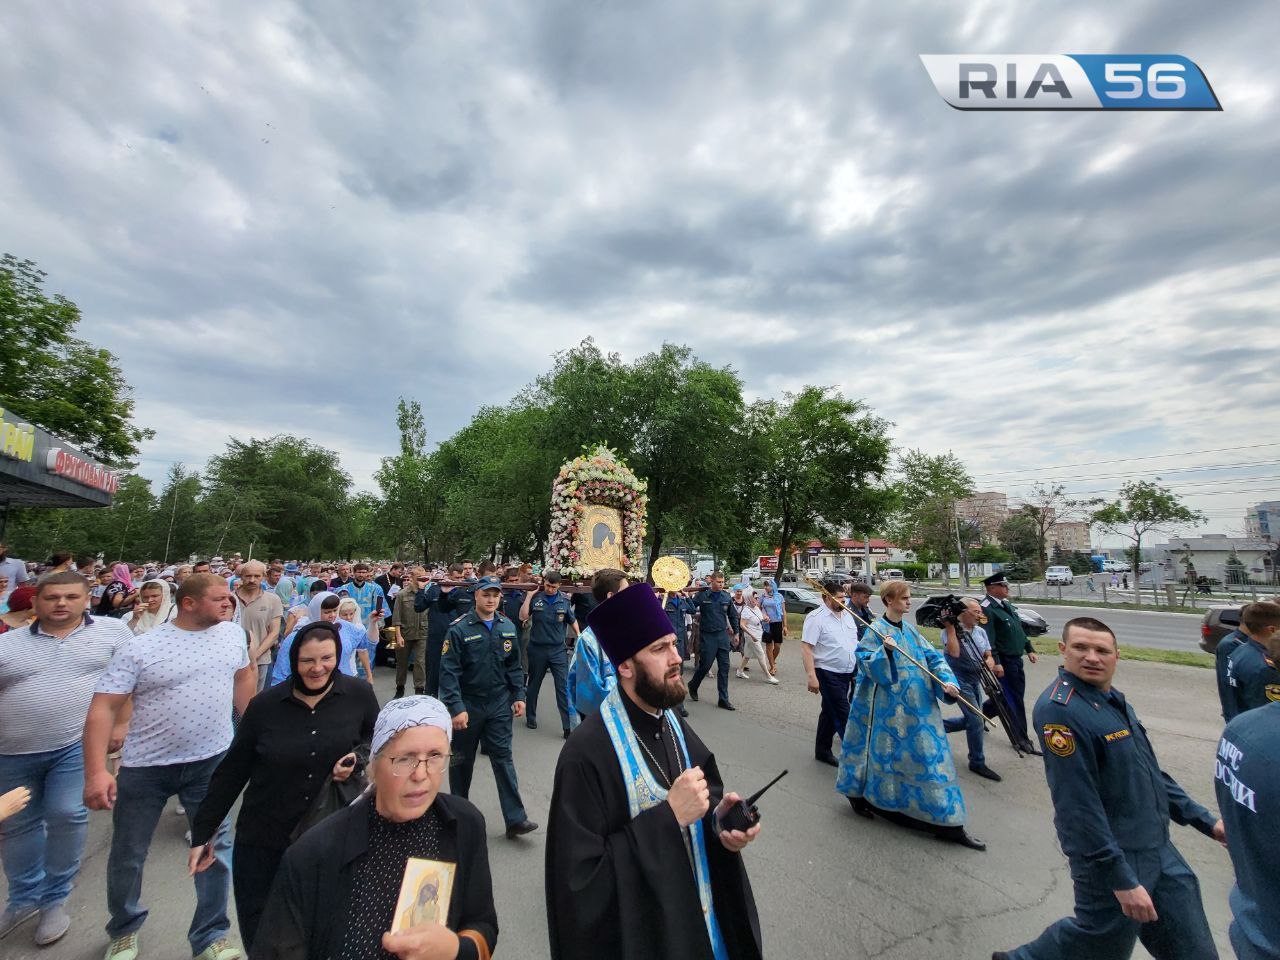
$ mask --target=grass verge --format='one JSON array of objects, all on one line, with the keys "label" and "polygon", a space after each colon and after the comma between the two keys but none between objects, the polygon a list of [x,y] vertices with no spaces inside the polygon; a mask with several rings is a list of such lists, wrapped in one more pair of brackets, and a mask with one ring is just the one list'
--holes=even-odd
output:
[{"label": "grass verge", "polygon": [[[1183,651],[1141,647],[1122,644],[1119,648],[1120,660],[1151,662],[1212,669],[1215,664],[1214,657],[1201,651]],[[1058,657],[1058,640],[1051,635],[1032,639],[1032,644],[1038,655]],[[788,614],[788,633],[790,639],[799,640],[804,617],[798,614]],[[920,627],[921,633],[936,646],[941,646],[940,631],[936,628]]]}]

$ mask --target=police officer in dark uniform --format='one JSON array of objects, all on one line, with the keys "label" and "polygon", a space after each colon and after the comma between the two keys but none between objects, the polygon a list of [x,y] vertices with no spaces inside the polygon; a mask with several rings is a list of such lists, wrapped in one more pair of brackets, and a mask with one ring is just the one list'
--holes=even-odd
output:
[{"label": "police officer in dark uniform", "polygon": [[1032,717],[1042,745],[1060,845],[1069,860],[1076,905],[1075,915],[1052,924],[1039,938],[1012,951],[993,953],[993,960],[1122,960],[1129,957],[1138,938],[1157,960],[1215,960],[1218,956],[1205,914],[1196,877],[1169,838],[1169,821],[1190,826],[1224,843],[1223,823],[1192,799],[1160,768],[1144,727],[1123,695],[1110,685],[1119,659],[1114,632],[1093,618],[1077,618],[1066,623],[1060,648],[1064,661],[1057,680],[1040,696]]},{"label": "police officer in dark uniform", "polygon": [[520,611],[521,619],[530,621],[528,696],[526,727],[537,730],[536,712],[540,688],[547,672],[551,671],[564,739],[568,738],[570,730],[567,690],[568,656],[566,644],[568,636],[576,637],[577,630],[569,597],[560,592],[561,575],[556,571],[548,571],[543,578],[543,589],[526,597]]},{"label": "police officer in dark uniform", "polygon": [[[441,652],[445,636],[451,624],[457,617],[452,611],[444,609],[441,604],[442,599],[458,588],[444,587],[434,580],[430,585],[418,590],[414,600],[414,609],[418,612],[428,612],[427,659],[426,694],[432,696],[439,696]],[[463,571],[462,563],[454,563],[449,566],[447,574],[450,579],[461,579]]]},{"label": "police officer in dark uniform", "polygon": [[718,707],[731,711],[736,709],[728,699],[730,660],[730,636],[736,637],[739,629],[739,616],[730,594],[724,590],[724,574],[717,571],[710,577],[710,586],[698,593],[693,601],[699,625],[701,647],[699,663],[688,688],[692,701],[698,701],[698,687],[710,670],[713,659],[718,663],[717,673]]},{"label": "police officer in dark uniform", "polygon": [[522,619],[520,613],[527,591],[509,585],[519,581],[519,567],[512,566],[506,570],[501,610],[516,625],[520,643],[522,668],[527,682],[528,672],[527,650],[528,636],[527,624]]},{"label": "police officer in dark uniform", "polygon": [[495,576],[486,576],[477,581],[474,591],[476,608],[456,620],[447,631],[442,651],[439,698],[452,714],[455,733],[453,743],[454,761],[450,769],[450,793],[464,798],[468,797],[478,745],[483,742],[493,768],[508,839],[536,830],[537,825],[529,821],[519,794],[511,747],[513,717],[524,716],[525,691],[515,624],[497,610],[501,600],[501,581]]},{"label": "police officer in dark uniform", "polygon": [[1039,755],[1039,751],[1028,735],[1025,707],[1026,680],[1022,657],[1024,653],[1033,665],[1037,659],[1033,648],[1025,633],[1015,607],[1008,600],[1009,586],[1004,573],[999,572],[984,579],[986,594],[980,605],[987,620],[986,629],[995,658],[1004,671],[1000,681],[1012,713],[1016,735],[1020,738],[1023,752]]},{"label": "police officer in dark uniform", "polygon": [[664,608],[676,637],[677,648],[683,661],[688,659],[688,633],[685,621],[685,614],[693,612],[691,602],[680,590],[668,594],[665,602]]},{"label": "police officer in dark uniform", "polygon": [[1247,605],[1242,611],[1240,632],[1244,638],[1229,655],[1226,667],[1227,695],[1224,702],[1224,719],[1229,722],[1242,713],[1280,700],[1280,672],[1270,658],[1268,645],[1280,631],[1280,605],[1268,600]]}]

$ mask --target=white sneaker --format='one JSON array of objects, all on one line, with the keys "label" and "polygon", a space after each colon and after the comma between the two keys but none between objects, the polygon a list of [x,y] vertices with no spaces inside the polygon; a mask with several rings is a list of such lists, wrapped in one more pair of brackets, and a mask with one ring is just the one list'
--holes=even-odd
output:
[{"label": "white sneaker", "polygon": [[174,813],[177,815],[182,816],[186,816],[186,811],[184,806],[180,803],[175,806]]},{"label": "white sneaker", "polygon": [[748,680],[750,679],[750,675],[741,670],[737,670],[736,673],[736,677],[740,679]]},{"label": "white sneaker", "polygon": [[771,676],[766,676],[765,679],[767,683],[775,685],[779,684],[778,678]]}]

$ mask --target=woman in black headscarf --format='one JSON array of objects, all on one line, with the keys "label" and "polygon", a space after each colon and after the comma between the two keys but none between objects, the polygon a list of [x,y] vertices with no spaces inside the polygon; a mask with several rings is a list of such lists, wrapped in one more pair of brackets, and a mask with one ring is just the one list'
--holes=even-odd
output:
[{"label": "woman in black headscarf", "polygon": [[338,672],[341,641],[336,624],[320,621],[304,626],[290,648],[290,679],[260,693],[250,701],[231,745],[212,776],[207,793],[194,819],[189,865],[193,874],[207,868],[218,854],[218,839],[226,830],[224,821],[242,790],[244,797],[235,827],[233,884],[241,937],[246,954],[251,947],[275,874],[295,828],[311,807],[329,775],[340,782],[357,771],[356,747],[370,744],[379,707],[371,685]]}]

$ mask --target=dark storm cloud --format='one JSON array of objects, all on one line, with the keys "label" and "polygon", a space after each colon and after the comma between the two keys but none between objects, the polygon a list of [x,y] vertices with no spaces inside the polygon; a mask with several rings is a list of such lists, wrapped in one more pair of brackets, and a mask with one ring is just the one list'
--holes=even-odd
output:
[{"label": "dark storm cloud", "polygon": [[[893,422],[902,446],[954,450],[981,472],[1013,464],[1088,460],[1092,451],[1210,447],[1239,421],[1238,404],[1274,420],[1280,266],[1273,162],[1280,140],[1267,4],[1185,8],[1175,17],[1161,4],[734,3],[350,4],[277,2],[206,7],[173,3],[55,15],[37,3],[11,5],[0,27],[0,83],[24,95],[0,99],[0,192],[8,199],[0,246],[37,260],[86,313],[82,333],[116,351],[136,389],[140,419],[160,431],[144,468],[158,476],[171,459],[200,463],[231,435],[300,432],[339,450],[362,486],[382,453],[395,451],[392,409],[399,394],[423,400],[433,441],[446,437],[484,403],[503,402],[549,365],[551,355],[589,336],[630,359],[671,339],[741,373],[750,396],[773,396],[811,382],[839,385]],[[950,110],[933,91],[918,54],[953,52],[1181,52],[1203,65],[1226,109],[1216,114],[970,114]]]}]

